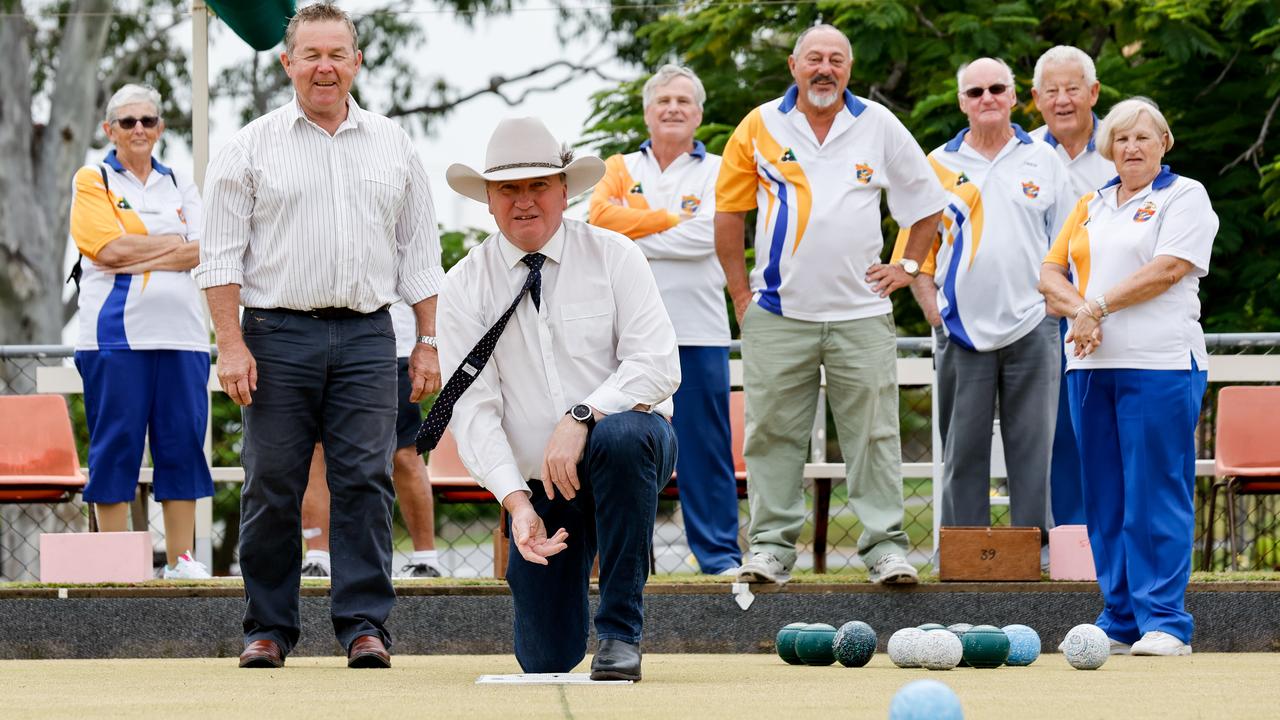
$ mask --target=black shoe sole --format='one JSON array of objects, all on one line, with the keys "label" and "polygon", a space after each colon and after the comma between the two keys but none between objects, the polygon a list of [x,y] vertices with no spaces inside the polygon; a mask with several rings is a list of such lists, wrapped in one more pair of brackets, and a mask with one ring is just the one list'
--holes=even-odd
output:
[{"label": "black shoe sole", "polygon": [[278,663],[267,657],[263,656],[260,656],[240,661],[239,667],[246,669],[275,669],[283,667],[284,661],[282,660]]},{"label": "black shoe sole", "polygon": [[392,667],[390,662],[375,654],[362,654],[349,659],[348,667],[355,669],[384,669]]},{"label": "black shoe sole", "polygon": [[590,675],[591,681],[621,680],[637,682],[641,682],[641,674],[637,673],[633,674],[612,670],[593,670]]}]

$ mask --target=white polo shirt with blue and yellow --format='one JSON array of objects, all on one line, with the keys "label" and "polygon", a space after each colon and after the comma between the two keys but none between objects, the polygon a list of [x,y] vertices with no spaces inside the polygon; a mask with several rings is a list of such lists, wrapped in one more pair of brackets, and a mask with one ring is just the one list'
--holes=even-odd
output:
[{"label": "white polo shirt with blue and yellow", "polygon": [[1067,168],[1071,178],[1072,192],[1076,199],[1099,188],[1116,176],[1117,172],[1114,163],[1102,157],[1096,147],[1096,133],[1099,123],[1097,116],[1093,114],[1093,129],[1086,148],[1074,158],[1070,157],[1065,149],[1054,136],[1046,124],[1028,133],[1034,140],[1044,142],[1053,148]]},{"label": "white polo shirt with blue and yellow", "polygon": [[714,218],[716,209],[715,184],[721,165],[721,157],[707,152],[703,143],[696,140],[690,152],[680,155],[663,170],[650,152],[651,141],[645,141],[636,152],[608,157],[604,179],[596,185],[590,201],[589,223],[612,230],[631,238],[648,259],[666,309],[675,329],[679,346],[728,346],[731,340],[724,294],[725,275],[715,253]]},{"label": "white polo shirt with blue and yellow", "polygon": [[1068,267],[1077,290],[1088,300],[1104,294],[1158,256],[1170,256],[1189,261],[1194,268],[1168,289],[1153,298],[1113,312],[1102,321],[1102,343],[1084,359],[1074,357],[1072,344],[1066,343],[1067,369],[1114,369],[1189,370],[1193,358],[1202,371],[1209,366],[1200,319],[1199,280],[1207,274],[1219,221],[1202,183],[1176,174],[1164,165],[1151,184],[1123,203],[1118,205],[1119,178],[1079,200],[1044,261]]},{"label": "white polo shirt with blue and yellow", "polygon": [[792,319],[822,322],[851,320],[890,314],[891,300],[879,297],[865,280],[868,267],[879,262],[884,246],[880,208],[882,193],[886,193],[890,214],[904,228],[942,209],[946,200],[918,144],[899,120],[886,107],[844,91],[843,106],[824,141],[819,143],[805,116],[796,108],[798,89],[794,85],[782,97],[755,108],[741,122],[726,145],[716,191],[717,211],[743,212],[758,208],[755,242],[756,261],[750,279],[754,301],[767,311]]},{"label": "white polo shirt with blue and yellow", "polygon": [[[197,189],[189,177],[179,175],[154,159],[145,184],[122,166],[113,149],[101,163],[80,168],[74,176],[71,205],[70,236],[84,257],[79,294],[79,335],[75,346],[78,351],[111,350],[184,350],[209,352],[209,338],[198,290],[190,272],[152,271],[134,275],[106,273],[94,260],[106,245],[126,234],[150,235],[179,234],[191,241],[200,240],[202,207]],[[103,184],[104,170],[108,183]]]},{"label": "white polo shirt with blue and yellow", "polygon": [[[1022,338],[1046,317],[1044,298],[1037,289],[1042,259],[1072,209],[1074,199],[1067,170],[1049,145],[1036,142],[1015,123],[1013,136],[992,161],[964,142],[968,128],[929,154],[929,160],[948,197],[938,237],[920,272],[934,276],[938,307],[949,340],[968,350],[983,352],[1005,347]],[[900,233],[894,256],[900,258],[906,243],[906,233]]]}]

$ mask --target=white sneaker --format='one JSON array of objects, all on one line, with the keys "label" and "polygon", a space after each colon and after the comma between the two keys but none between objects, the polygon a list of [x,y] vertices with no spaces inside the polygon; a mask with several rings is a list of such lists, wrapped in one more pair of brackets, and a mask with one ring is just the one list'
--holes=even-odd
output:
[{"label": "white sneaker", "polygon": [[737,569],[736,573],[738,582],[753,583],[770,583],[783,584],[790,580],[789,570],[771,553],[761,552],[754,554],[750,560]]},{"label": "white sneaker", "polygon": [[1131,655],[1148,656],[1184,656],[1192,654],[1192,647],[1171,634],[1160,631],[1151,631],[1144,634],[1142,638],[1131,646]]},{"label": "white sneaker", "polygon": [[164,567],[163,579],[210,579],[212,575],[204,564],[193,559],[189,552],[180,555],[174,567]]},{"label": "white sneaker", "polygon": [[890,553],[881,557],[869,570],[870,581],[874,584],[903,585],[913,585],[918,583],[918,574],[916,569],[901,556],[895,553]]}]

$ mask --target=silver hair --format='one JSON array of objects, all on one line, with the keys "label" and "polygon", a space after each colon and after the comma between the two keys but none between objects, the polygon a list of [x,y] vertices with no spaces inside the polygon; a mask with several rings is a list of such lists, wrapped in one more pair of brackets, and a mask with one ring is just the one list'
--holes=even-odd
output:
[{"label": "silver hair", "polygon": [[1168,151],[1173,147],[1174,139],[1167,121],[1156,103],[1147,97],[1135,96],[1114,105],[1101,123],[1097,133],[1096,146],[1100,155],[1107,160],[1113,160],[1112,149],[1115,133],[1135,127],[1143,113],[1151,118],[1157,129],[1164,137],[1164,151]]},{"label": "silver hair", "polygon": [[105,116],[105,121],[109,123],[115,120],[117,111],[124,106],[137,103],[147,103],[152,105],[158,115],[160,111],[162,97],[153,87],[130,83],[123,86],[114,93],[107,104]]},{"label": "silver hair", "polygon": [[963,76],[965,72],[973,63],[983,59],[991,60],[999,64],[1004,70],[1007,76],[1007,84],[1011,86],[1015,86],[1015,81],[1013,72],[1006,62],[999,58],[995,57],[987,57],[985,58],[979,58],[962,64],[959,68],[956,75],[957,83],[957,92],[962,93],[964,89]]},{"label": "silver hair", "polygon": [[801,47],[804,41],[811,33],[821,30],[828,30],[837,33],[845,42],[848,56],[852,59],[852,50],[851,43],[846,35],[840,30],[831,24],[820,23],[812,26],[804,30],[797,36],[793,50],[792,56],[798,58],[800,53]]},{"label": "silver hair", "polygon": [[359,51],[357,30],[349,15],[344,11],[333,4],[332,0],[328,0],[324,2],[317,2],[299,9],[289,21],[285,31],[284,40],[287,54],[292,58],[295,45],[297,29],[301,24],[309,22],[342,22],[351,34],[353,51]]},{"label": "silver hair", "polygon": [[1090,87],[1097,83],[1097,76],[1095,63],[1087,53],[1073,46],[1060,45],[1052,48],[1041,55],[1035,65],[1033,77],[1033,86],[1038,90],[1043,91],[1042,81],[1044,72],[1049,66],[1070,64],[1074,63],[1080,65],[1083,73],[1085,84]]},{"label": "silver hair", "polygon": [[666,85],[678,77],[688,78],[692,83],[694,88],[694,99],[699,109],[702,109],[706,99],[706,94],[703,84],[695,73],[687,67],[671,64],[665,64],[651,77],[645,83],[642,91],[643,107],[648,108],[654,100],[657,90]]}]

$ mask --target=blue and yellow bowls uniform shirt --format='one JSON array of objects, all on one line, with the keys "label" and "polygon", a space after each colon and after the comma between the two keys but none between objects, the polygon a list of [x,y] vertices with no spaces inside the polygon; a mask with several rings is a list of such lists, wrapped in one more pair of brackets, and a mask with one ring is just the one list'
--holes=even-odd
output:
[{"label": "blue and yellow bowls uniform shirt", "polygon": [[1199,282],[1208,272],[1212,249],[1219,223],[1203,184],[1180,176],[1164,165],[1152,183],[1124,203],[1117,204],[1119,178],[1079,200],[1044,261],[1068,267],[1074,284],[1082,296],[1090,299],[1102,295],[1158,256],[1173,256],[1190,262],[1194,268],[1167,290],[1150,299],[1111,313],[1102,323],[1103,341],[1093,353],[1083,359],[1074,357],[1071,343],[1066,344],[1068,369],[1115,369],[1190,370],[1192,358],[1200,369],[1208,368],[1208,360],[1200,318]]},{"label": "blue and yellow bowls uniform shirt", "polygon": [[864,280],[868,268],[879,261],[884,246],[880,209],[882,193],[887,192],[890,214],[904,228],[942,209],[946,200],[921,149],[901,122],[887,108],[844,91],[843,106],[824,141],[819,143],[805,116],[797,109],[798,88],[794,85],[782,97],[755,108],[741,122],[726,145],[716,191],[718,212],[742,212],[757,208],[756,261],[750,280],[755,302],[768,311],[792,319],[825,322],[859,319],[891,313],[891,300],[879,297]]},{"label": "blue and yellow bowls uniform shirt", "polygon": [[[153,159],[152,170],[144,184],[122,166],[113,150],[100,165],[83,166],[74,176],[69,234],[84,257],[79,296],[79,334],[75,349],[82,351],[122,349],[141,350],[169,349],[209,352],[209,339],[198,291],[190,272],[154,271],[134,275],[106,273],[94,260],[105,246],[126,234],[154,235],[177,234],[197,242],[201,236],[201,205],[198,192],[189,177],[181,176]],[[103,170],[108,178],[109,188],[103,184]]]}]

